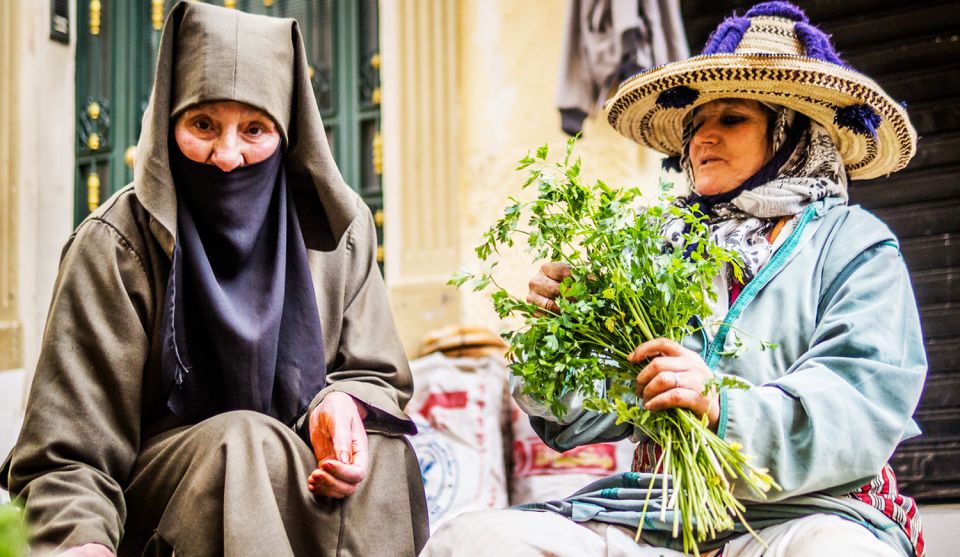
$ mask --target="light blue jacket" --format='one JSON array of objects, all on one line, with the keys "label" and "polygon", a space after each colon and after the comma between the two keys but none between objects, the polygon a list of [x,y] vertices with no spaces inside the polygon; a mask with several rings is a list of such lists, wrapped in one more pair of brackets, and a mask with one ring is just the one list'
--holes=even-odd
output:
[{"label": "light blue jacket", "polygon": [[[685,340],[686,346],[700,351],[708,365],[719,373],[736,375],[751,384],[750,389],[721,392],[721,413],[717,433],[727,440],[739,442],[761,467],[768,467],[783,491],[769,493],[770,502],[812,493],[836,495],[846,494],[876,477],[899,443],[921,433],[911,417],[918,403],[927,368],[915,298],[895,235],[878,219],[861,208],[817,202],[800,215],[792,232],[731,306],[716,334]],[[616,426],[612,416],[602,416],[579,409],[571,397],[571,410],[559,421],[543,405],[521,393],[522,384],[513,378],[514,394],[547,444],[561,451],[582,444],[635,435],[627,424]],[[719,353],[734,350],[734,334],[727,325],[732,325],[749,349],[738,357],[722,357]],[[777,349],[761,350],[755,338],[778,343]],[[756,497],[740,485],[736,495],[746,502]]]}]

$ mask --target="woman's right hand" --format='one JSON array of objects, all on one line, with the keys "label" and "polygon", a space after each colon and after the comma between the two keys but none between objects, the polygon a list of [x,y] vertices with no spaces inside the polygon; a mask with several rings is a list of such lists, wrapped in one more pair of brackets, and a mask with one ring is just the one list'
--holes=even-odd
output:
[{"label": "woman's right hand", "polygon": [[526,301],[548,311],[560,312],[555,300],[560,294],[559,286],[562,280],[567,277],[571,276],[571,266],[565,263],[549,262],[541,265],[540,270],[529,282],[529,290]]},{"label": "woman's right hand", "polygon": [[317,467],[308,477],[307,482],[308,490],[316,495],[341,499],[354,493],[367,474],[368,468],[368,438],[362,421],[368,413],[363,405],[347,393],[335,391],[329,393],[310,415],[309,424],[309,432],[315,455],[318,462]]}]

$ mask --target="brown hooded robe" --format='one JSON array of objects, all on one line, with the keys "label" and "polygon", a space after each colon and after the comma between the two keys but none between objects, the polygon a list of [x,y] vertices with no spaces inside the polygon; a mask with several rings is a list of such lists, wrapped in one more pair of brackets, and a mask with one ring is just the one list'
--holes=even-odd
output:
[{"label": "brown hooded robe", "polygon": [[[413,388],[409,369],[390,314],[386,291],[375,260],[376,232],[369,210],[344,183],[333,161],[309,80],[306,56],[298,26],[292,20],[261,17],[201,4],[181,3],[172,10],[162,34],[152,99],[144,117],[133,184],[118,192],[78,227],[65,246],[20,438],[0,473],[0,482],[23,502],[36,542],[62,549],[96,541],[124,555],[273,555],[416,555],[428,533],[425,498],[416,457],[403,435],[416,431],[403,410]],[[288,186],[299,213],[323,330],[328,382],[293,429],[267,416],[247,411],[227,412],[190,426],[168,411],[160,374],[160,320],[177,228],[176,199],[167,153],[171,117],[191,104],[216,100],[237,100],[265,110],[276,118],[287,146],[285,157]],[[366,404],[370,451],[369,473],[355,494],[343,500],[316,499],[306,490],[306,477],[317,465],[306,431],[306,416],[331,391],[345,392]]]}]

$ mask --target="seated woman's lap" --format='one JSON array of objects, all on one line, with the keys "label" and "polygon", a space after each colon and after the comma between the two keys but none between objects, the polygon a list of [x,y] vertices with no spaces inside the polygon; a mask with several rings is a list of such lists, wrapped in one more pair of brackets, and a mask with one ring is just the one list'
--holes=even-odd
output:
[{"label": "seated woman's lap", "polygon": [[[683,556],[681,552],[634,543],[632,529],[595,522],[577,523],[554,513],[506,509],[466,513],[441,526],[432,536],[420,557],[461,556],[488,556],[493,557],[551,555],[559,557],[593,555],[603,555],[614,557]],[[892,548],[874,536],[864,527],[854,522],[830,515],[814,515],[761,530],[767,548],[748,533],[728,543],[723,552],[723,557],[811,557],[829,555],[841,555],[853,557],[902,557]],[[712,556],[715,552],[701,554]]]},{"label": "seated woman's lap", "polygon": [[598,555],[613,557],[682,557],[683,553],[661,548],[638,545],[629,529],[596,522],[578,523],[551,512],[524,511],[512,509],[473,512],[462,515],[441,526],[431,537],[420,557],[452,556],[457,557],[511,557],[552,555],[557,557]]},{"label": "seated woman's lap", "polygon": [[903,557],[894,549],[874,536],[866,527],[834,515],[816,514],[760,530],[760,534],[769,547],[765,548],[762,544],[750,535],[742,536],[729,543],[724,552],[724,557],[818,557],[828,555],[842,555],[846,557]]},{"label": "seated woman's lap", "polygon": [[[142,449],[124,496],[129,510],[119,555],[140,555],[144,545],[158,537],[180,555],[333,555],[338,544],[361,543],[354,535],[381,521],[371,507],[383,507],[383,498],[391,498],[400,515],[379,528],[391,534],[395,544],[389,551],[366,547],[362,555],[413,555],[422,544],[410,522],[416,497],[406,487],[411,472],[403,467],[405,461],[417,462],[408,442],[403,438],[369,435],[370,472],[354,495],[344,500],[314,497],[306,488],[306,477],[318,465],[311,449],[293,430],[273,418],[251,411],[234,411],[215,416],[195,425],[178,428],[151,438]],[[373,474],[379,466],[390,465],[390,473]]]},{"label": "seated woman's lap", "polygon": [[[228,536],[235,532],[245,539],[244,529],[252,532],[282,529],[283,515],[308,507],[305,493],[306,477],[316,464],[310,448],[291,430],[273,418],[250,411],[233,411],[214,416],[195,425],[176,428],[153,437],[144,444],[125,492],[128,514],[120,553],[129,548],[134,554],[146,539],[157,534],[175,546],[194,539],[200,554],[226,550],[218,542],[229,545]],[[335,515],[335,508],[331,505],[326,514]],[[284,554],[282,544],[277,554]]]}]

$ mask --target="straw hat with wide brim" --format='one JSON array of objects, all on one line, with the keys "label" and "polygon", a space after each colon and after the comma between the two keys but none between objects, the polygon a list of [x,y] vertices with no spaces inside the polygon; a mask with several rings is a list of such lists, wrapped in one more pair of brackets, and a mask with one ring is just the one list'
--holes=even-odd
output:
[{"label": "straw hat with wide brim", "polygon": [[883,91],[872,79],[845,65],[835,52],[827,36],[811,24],[800,9],[787,2],[774,1],[757,4],[744,15],[727,18],[714,32],[702,55],[648,70],[624,81],[605,107],[608,122],[625,137],[673,157],[681,155],[683,126],[687,115],[699,105],[722,98],[743,98],[778,104],[803,113],[826,128],[838,149],[850,178],[862,180],[886,175],[904,168],[915,153],[917,137],[904,108]]},{"label": "straw hat with wide brim", "polygon": [[439,351],[451,356],[471,356],[494,355],[503,356],[508,346],[501,337],[491,330],[481,327],[451,325],[426,332],[418,350],[418,356],[422,356]]}]

